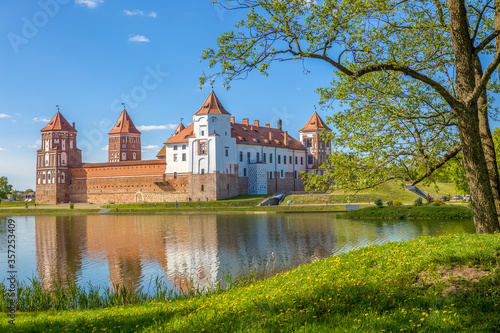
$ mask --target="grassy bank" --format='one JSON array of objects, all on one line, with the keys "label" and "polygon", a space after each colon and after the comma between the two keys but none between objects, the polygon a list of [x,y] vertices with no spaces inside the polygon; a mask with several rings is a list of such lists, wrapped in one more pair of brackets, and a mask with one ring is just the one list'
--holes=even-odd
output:
[{"label": "grassy bank", "polygon": [[364,208],[356,211],[351,211],[347,213],[338,215],[337,217],[346,218],[377,218],[400,219],[472,219],[472,211],[470,208],[459,205],[447,205],[439,206],[425,205],[423,206],[394,206],[390,207],[388,206],[378,207],[376,206]]},{"label": "grassy bank", "polygon": [[499,235],[479,235],[463,234],[436,238],[424,237],[406,242],[369,246],[325,259],[250,285],[235,288],[220,294],[126,306],[74,312],[68,311],[56,311],[36,313],[18,313],[15,327],[7,325],[6,315],[0,323],[0,331],[33,332],[133,332],[317,332],[455,332],[467,329],[476,332],[500,332],[500,311]]}]

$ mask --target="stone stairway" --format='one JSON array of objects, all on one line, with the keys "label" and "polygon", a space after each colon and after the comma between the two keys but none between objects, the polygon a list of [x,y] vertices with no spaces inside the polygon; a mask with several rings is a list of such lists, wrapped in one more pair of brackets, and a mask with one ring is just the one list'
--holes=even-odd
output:
[{"label": "stone stairway", "polygon": [[428,194],[423,191],[422,190],[415,186],[405,186],[405,190],[406,189],[414,193],[420,197],[427,200]]}]

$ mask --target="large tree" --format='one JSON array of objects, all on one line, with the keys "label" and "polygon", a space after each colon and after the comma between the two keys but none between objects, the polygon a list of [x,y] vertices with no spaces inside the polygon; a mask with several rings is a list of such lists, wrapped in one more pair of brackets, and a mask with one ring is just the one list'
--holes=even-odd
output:
[{"label": "large tree", "polygon": [[7,194],[10,194],[12,191],[13,186],[8,183],[8,179],[6,176],[2,176],[1,178],[0,176],[0,199],[7,199]]},{"label": "large tree", "polygon": [[[315,59],[329,63],[340,79],[333,80],[331,90],[344,91],[356,81],[364,80],[369,84],[377,82],[384,74],[392,80],[404,82],[405,87],[415,86],[423,93],[432,91],[433,100],[445,102],[447,109],[444,117],[456,125],[463,157],[463,165],[472,198],[475,225],[478,232],[494,232],[500,229],[495,205],[494,182],[498,183],[498,174],[491,173],[491,159],[487,161],[483,147],[484,118],[480,119],[481,111],[485,117],[485,90],[500,61],[500,52],[495,50],[490,56],[478,57],[495,49],[495,41],[500,31],[495,29],[495,4],[493,0],[473,1],[450,0],[417,1],[391,0],[387,1],[327,0],[321,3],[307,0],[218,0],[220,4],[236,9],[243,8],[247,11],[246,16],[233,31],[219,36],[217,50],[207,49],[202,58],[210,60],[210,68],[219,65],[217,73],[202,77],[202,82],[220,76],[224,77],[226,84],[235,79],[243,78],[255,69],[266,75],[268,67],[275,61]],[[321,91],[323,100],[330,97]],[[374,124],[380,124],[374,116]]]}]

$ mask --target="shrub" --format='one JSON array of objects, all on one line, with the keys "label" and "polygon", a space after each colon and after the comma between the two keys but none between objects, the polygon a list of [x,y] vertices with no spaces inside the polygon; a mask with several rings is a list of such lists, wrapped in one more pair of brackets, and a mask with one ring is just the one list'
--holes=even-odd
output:
[{"label": "shrub", "polygon": [[74,203],[72,202],[69,203],[69,208],[72,209],[74,209]]},{"label": "shrub", "polygon": [[394,200],[393,202],[393,206],[400,206],[404,204],[402,202],[398,200]]},{"label": "shrub", "polygon": [[444,201],[440,199],[435,199],[437,200],[434,200],[433,204],[434,206],[438,206],[445,205],[445,202]]},{"label": "shrub", "polygon": [[393,201],[391,200],[387,202],[387,206],[393,206]]},{"label": "shrub", "polygon": [[422,198],[420,197],[414,200],[414,205],[417,206],[422,206],[423,204]]},{"label": "shrub", "polygon": [[383,205],[382,199],[378,198],[374,200],[375,205],[379,207],[382,207]]}]

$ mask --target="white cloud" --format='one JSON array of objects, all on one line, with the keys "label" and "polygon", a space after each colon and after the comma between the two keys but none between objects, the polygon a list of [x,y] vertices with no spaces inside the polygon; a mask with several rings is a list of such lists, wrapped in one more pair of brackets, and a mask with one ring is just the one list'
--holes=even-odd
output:
[{"label": "white cloud", "polygon": [[129,37],[128,41],[131,42],[140,42],[138,43],[145,42],[150,42],[150,41],[147,37],[140,35],[134,35],[130,34]]},{"label": "white cloud", "polygon": [[0,148],[0,151],[6,151],[8,150],[4,148]]},{"label": "white cloud", "polygon": [[101,150],[106,151],[109,149],[109,145],[105,145],[107,146],[101,148]]},{"label": "white cloud", "polygon": [[28,145],[28,148],[35,149],[37,149],[41,148],[41,140],[37,140],[34,145]]},{"label": "white cloud", "polygon": [[136,10],[130,11],[128,10],[124,10],[123,13],[128,16],[133,16],[138,15],[142,16],[144,15],[144,11],[140,10]]},{"label": "white cloud", "polygon": [[176,129],[178,125],[174,124],[169,124],[165,125],[142,125],[137,127],[138,130],[141,131],[161,130],[174,129]]},{"label": "white cloud", "polygon": [[36,117],[32,119],[35,122],[49,122],[50,120],[50,119],[42,117]]},{"label": "white cloud", "polygon": [[6,114],[0,113],[0,118],[10,118],[10,116]]},{"label": "white cloud", "polygon": [[100,4],[104,2],[103,0],[75,0],[75,3],[81,5],[87,6],[87,8],[91,8],[92,9],[96,7]]},{"label": "white cloud", "polygon": [[145,11],[134,9],[136,10],[129,11],[131,10],[123,10],[123,14],[129,16],[148,16],[154,18],[158,17],[156,12],[152,12],[148,13],[144,12]]},{"label": "white cloud", "polygon": [[143,145],[142,150],[154,150],[152,149],[156,150],[159,149],[159,146],[157,145],[146,145],[148,146],[144,146]]}]

